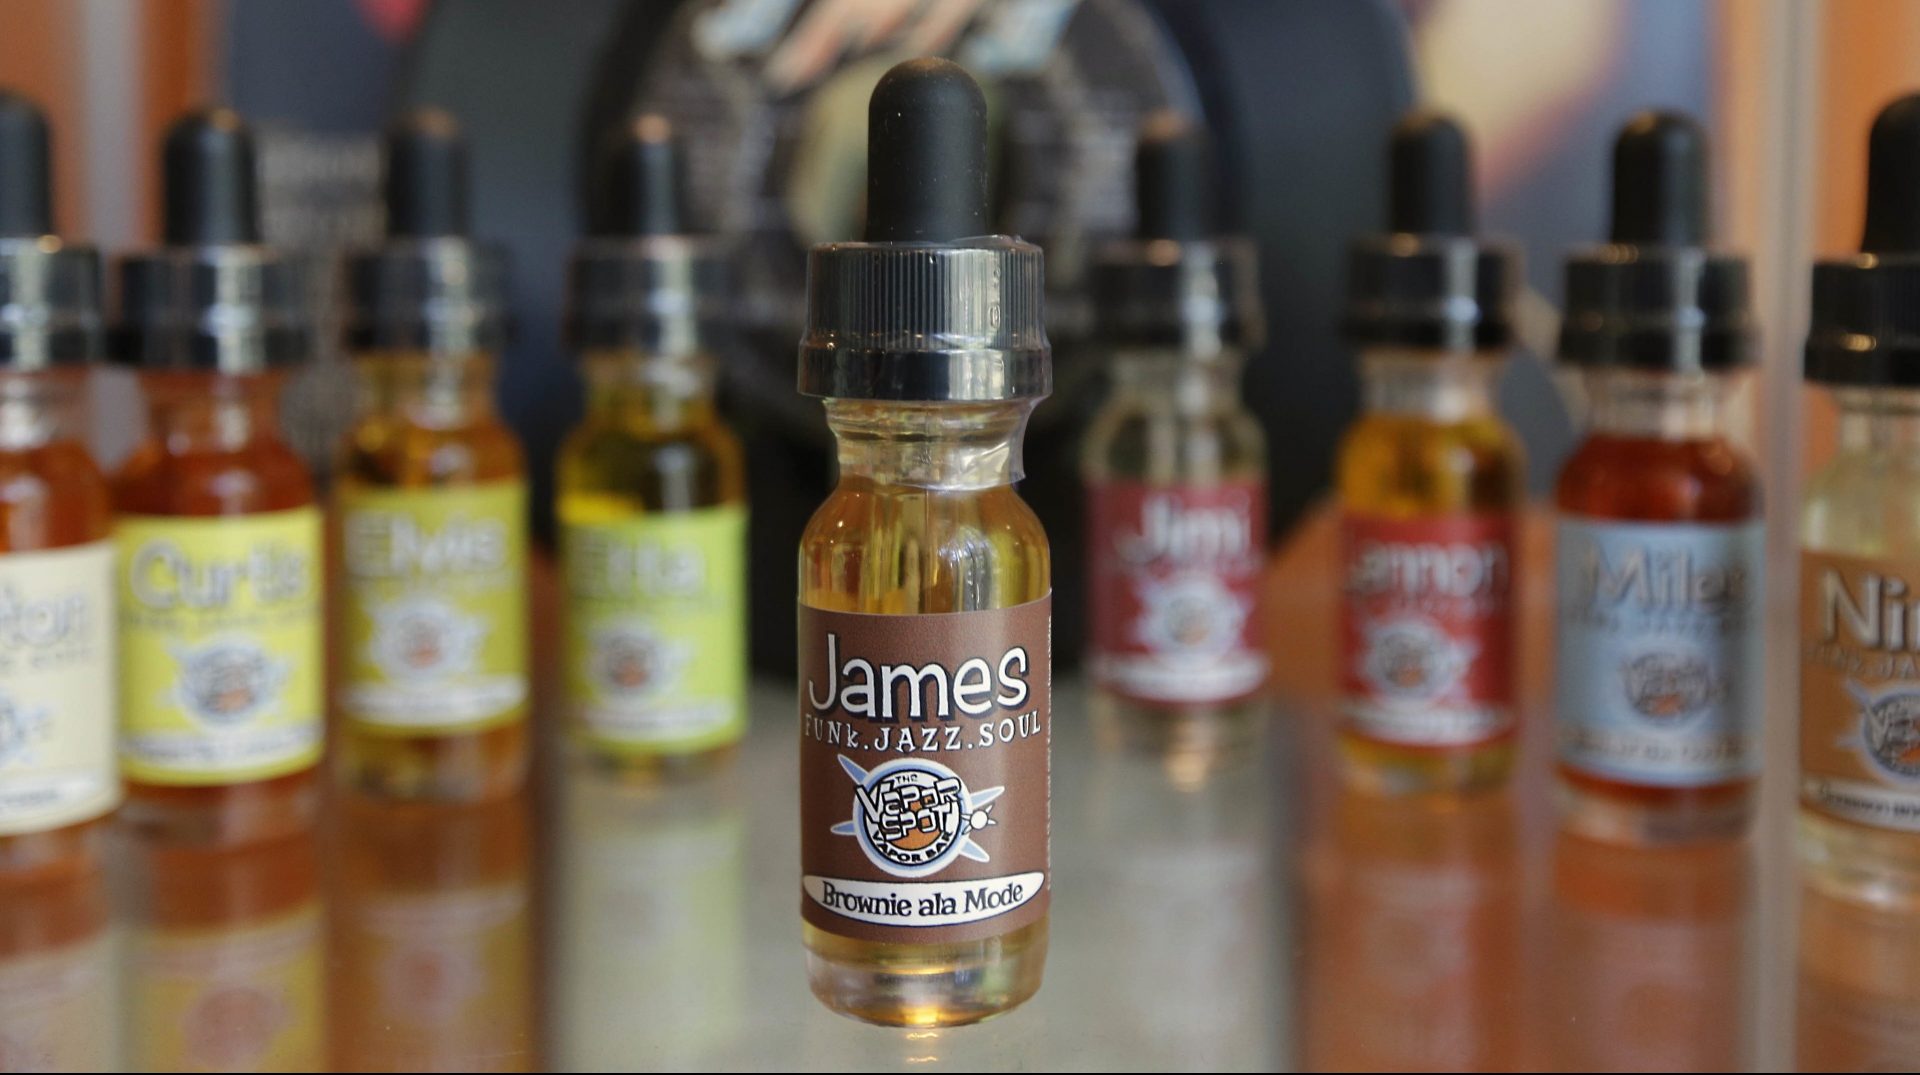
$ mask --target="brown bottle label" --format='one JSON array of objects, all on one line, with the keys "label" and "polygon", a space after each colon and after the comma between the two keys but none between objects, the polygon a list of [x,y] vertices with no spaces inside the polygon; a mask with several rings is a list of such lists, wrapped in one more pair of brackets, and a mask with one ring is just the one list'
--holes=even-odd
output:
[{"label": "brown bottle label", "polygon": [[1002,935],[1043,918],[1049,897],[1051,674],[1051,594],[1012,608],[939,614],[878,615],[799,608],[802,915],[808,923],[842,937],[892,943],[954,943]]},{"label": "brown bottle label", "polygon": [[1920,566],[1805,551],[1801,555],[1801,676],[1800,715],[1801,799],[1807,807],[1856,823],[1897,830],[1920,831]]}]

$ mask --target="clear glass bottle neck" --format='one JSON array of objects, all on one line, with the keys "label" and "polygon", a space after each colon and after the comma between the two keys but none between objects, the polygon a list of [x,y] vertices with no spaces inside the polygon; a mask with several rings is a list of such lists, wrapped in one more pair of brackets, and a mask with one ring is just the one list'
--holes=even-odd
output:
[{"label": "clear glass bottle neck", "polygon": [[708,353],[669,354],[630,349],[588,351],[582,358],[582,370],[586,385],[586,404],[590,416],[639,423],[652,431],[671,432],[713,420],[717,360]]},{"label": "clear glass bottle neck", "polygon": [[86,389],[86,375],[83,369],[38,372],[0,372],[0,451],[22,451],[35,449],[57,441],[77,438],[83,435]]},{"label": "clear glass bottle neck", "polygon": [[437,355],[414,351],[388,352],[364,352],[356,356],[359,392],[358,407],[362,415],[390,415],[427,428],[455,428],[473,425],[496,417],[493,386],[498,361],[492,353],[478,352],[462,355]]},{"label": "clear glass bottle neck", "polygon": [[170,451],[210,450],[235,451],[250,445],[279,439],[279,392],[284,375],[279,372],[239,375],[199,372],[148,373],[144,378],[150,434],[163,440]]},{"label": "clear glass bottle neck", "polygon": [[1370,348],[1362,352],[1360,360],[1363,383],[1363,406],[1369,412],[1427,419],[1439,422],[1455,422],[1495,414],[1495,384],[1505,362],[1503,352],[1406,348]]},{"label": "clear glass bottle neck", "polygon": [[1187,354],[1176,348],[1158,349],[1122,350],[1115,352],[1110,366],[1114,398],[1150,409],[1165,409],[1177,413],[1209,413],[1241,407],[1240,377],[1245,355],[1236,349],[1201,358]]},{"label": "clear glass bottle neck", "polygon": [[1024,477],[1021,452],[1023,435],[1034,401],[995,403],[905,403],[844,400],[826,400],[827,423],[837,439],[840,477],[865,479],[879,485],[911,486],[946,491],[976,490],[1011,484]]},{"label": "clear glass bottle neck", "polygon": [[1586,372],[1584,379],[1588,396],[1590,431],[1617,437],[1681,441],[1706,439],[1724,434],[1727,428],[1727,404],[1736,378],[1731,374],[1693,373],[1687,374],[1613,369]]},{"label": "clear glass bottle neck", "polygon": [[1833,389],[1833,398],[1841,410],[1837,429],[1841,451],[1856,453],[1903,452],[1920,454],[1920,389],[1907,389],[1850,387]]}]

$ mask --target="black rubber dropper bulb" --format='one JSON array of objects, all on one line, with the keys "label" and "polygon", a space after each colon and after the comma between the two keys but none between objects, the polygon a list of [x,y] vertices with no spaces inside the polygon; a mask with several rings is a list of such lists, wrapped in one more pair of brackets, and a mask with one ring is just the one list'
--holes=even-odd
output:
[{"label": "black rubber dropper bulb", "polygon": [[1867,211],[1861,246],[1863,254],[1920,253],[1920,94],[1899,99],[1883,108],[1873,124],[1870,136],[1867,183]]},{"label": "black rubber dropper bulb", "polygon": [[1136,239],[1189,241],[1203,239],[1212,234],[1210,144],[1204,131],[1177,111],[1163,110],[1151,114],[1141,125],[1135,156],[1136,205],[1137,209]]},{"label": "black rubber dropper bulb", "polygon": [[945,242],[989,233],[986,104],[981,88],[961,66],[942,59],[924,58],[899,63],[882,77],[871,96],[869,114],[868,177],[865,238],[869,242]]},{"label": "black rubber dropper bulb", "polygon": [[180,246],[258,243],[260,239],[252,136],[241,117],[230,109],[216,108],[188,114],[171,125],[163,147],[164,241],[169,245]]},{"label": "black rubber dropper bulb", "polygon": [[679,155],[671,122],[662,115],[649,113],[636,116],[614,133],[602,147],[600,202],[592,230],[594,235],[618,237],[664,236],[682,233],[684,219]]},{"label": "black rubber dropper bulb", "polygon": [[1423,112],[1404,117],[1395,127],[1390,138],[1390,176],[1389,231],[1397,233],[1464,236],[1472,233],[1474,225],[1472,193],[1471,149],[1465,132],[1455,119],[1439,113]]},{"label": "black rubber dropper bulb", "polygon": [[40,237],[52,232],[50,188],[50,155],[48,126],[42,111],[27,98],[8,91],[0,91],[0,238]]},{"label": "black rubber dropper bulb", "polygon": [[1613,181],[1610,241],[1617,244],[1699,246],[1708,241],[1706,197],[1707,150],[1705,133],[1694,120],[1678,113],[1651,111],[1634,116],[1618,135],[1613,154]]},{"label": "black rubber dropper bulb", "polygon": [[453,116],[442,110],[425,106],[402,115],[390,124],[384,135],[386,161],[383,192],[386,210],[386,233],[389,238],[412,239],[464,237],[469,228],[466,147],[460,126]]}]

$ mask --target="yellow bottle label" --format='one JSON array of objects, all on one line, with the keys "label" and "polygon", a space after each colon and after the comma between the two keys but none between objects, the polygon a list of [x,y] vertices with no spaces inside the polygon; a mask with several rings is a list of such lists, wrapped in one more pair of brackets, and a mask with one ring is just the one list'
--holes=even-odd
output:
[{"label": "yellow bottle label", "polygon": [[232,784],[295,772],[319,762],[323,747],[320,573],[321,523],[319,510],[311,506],[282,511],[219,517],[122,516],[116,528],[122,703],[121,769],[130,778],[149,783],[184,785]]},{"label": "yellow bottle label", "polygon": [[591,746],[612,754],[678,753],[705,749],[739,739],[745,727],[746,656],[745,509],[729,506],[585,522],[569,521],[562,529],[562,557],[567,589],[565,680],[578,729]]},{"label": "yellow bottle label", "polygon": [[358,729],[374,733],[442,735],[480,730],[523,718],[528,695],[526,597],[525,485],[517,480],[468,487],[422,490],[344,488],[339,501],[343,681],[340,696],[343,713]]},{"label": "yellow bottle label", "polygon": [[121,796],[114,759],[115,681],[112,583],[113,543],[105,540],[66,548],[0,555],[0,835],[42,831],[91,819],[111,811]]}]

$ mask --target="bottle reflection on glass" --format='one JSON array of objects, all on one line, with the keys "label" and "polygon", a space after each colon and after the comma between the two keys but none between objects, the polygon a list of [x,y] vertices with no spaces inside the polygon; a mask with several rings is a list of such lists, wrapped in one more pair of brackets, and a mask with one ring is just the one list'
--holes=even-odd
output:
[{"label": "bottle reflection on glass", "polygon": [[1521,1004],[1520,893],[1512,799],[1503,794],[1454,797],[1385,798],[1348,790],[1337,801],[1331,831],[1320,835],[1308,852],[1301,1066],[1318,1070],[1503,1070],[1517,1065],[1523,1038],[1515,1011]]},{"label": "bottle reflection on glass", "polygon": [[1920,1053],[1920,914],[1866,905],[1830,895],[1823,885],[1810,882],[1801,885],[1796,1066],[1801,1071],[1909,1071]]},{"label": "bottle reflection on glass", "polygon": [[555,986],[556,1066],[574,1070],[605,1070],[631,1065],[638,1056],[663,1069],[739,1066],[743,1061],[728,1061],[749,1007],[746,942],[747,824],[744,799],[732,771],[721,770],[667,786],[625,781],[618,772],[584,765],[567,774],[561,825],[569,837],[559,845]]},{"label": "bottle reflection on glass", "polygon": [[487,1070],[515,1071],[536,1069],[533,997],[529,824],[525,799],[512,797],[479,804],[407,803],[350,795],[339,804],[339,844],[333,924],[332,1018],[336,1065],[349,1070],[451,1070],[478,1065]]},{"label": "bottle reflection on glass", "polygon": [[1726,841],[1676,849],[1639,849],[1598,842],[1562,832],[1555,847],[1551,933],[1551,1003],[1557,1018],[1549,1020],[1550,1065],[1559,1070],[1731,1071],[1743,1063],[1746,981],[1751,965],[1744,919],[1751,902],[1751,851],[1743,841]]},{"label": "bottle reflection on glass", "polygon": [[1085,999],[1071,1006],[1095,1018],[1104,1054],[1150,1070],[1259,1070],[1276,1062],[1267,1052],[1274,1038],[1268,999],[1278,992],[1274,904],[1266,896],[1273,850],[1268,826],[1271,770],[1259,765],[1237,765],[1194,779],[1132,753],[1100,750],[1093,757],[1085,844],[1100,850],[1088,858],[1078,885],[1098,897],[1085,902],[1089,918],[1061,923],[1063,946],[1084,955],[1054,983]]},{"label": "bottle reflection on glass", "polygon": [[324,953],[315,838],[309,831],[274,841],[227,848],[139,837],[131,843],[132,889],[146,897],[134,920],[131,950],[126,967],[131,1067],[137,1070],[309,1071],[326,1065]]},{"label": "bottle reflection on glass", "polygon": [[33,879],[0,885],[0,1071],[101,1071],[118,1069],[119,985],[113,974],[106,891],[102,875],[90,866],[36,875]]}]

